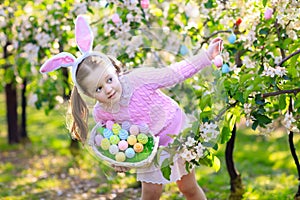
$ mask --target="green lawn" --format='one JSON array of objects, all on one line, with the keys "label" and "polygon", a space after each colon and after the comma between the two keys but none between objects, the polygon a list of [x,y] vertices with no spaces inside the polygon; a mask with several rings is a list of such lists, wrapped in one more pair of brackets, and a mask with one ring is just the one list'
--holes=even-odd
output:
[{"label": "green lawn", "polygon": [[[28,111],[28,131],[31,142],[30,144],[16,145],[11,146],[7,144],[6,134],[4,97],[0,94],[0,199],[71,199],[138,199],[140,191],[139,185],[135,180],[134,171],[129,172],[126,176],[114,173],[109,167],[93,157],[85,147],[81,147],[79,151],[70,151],[70,138],[65,127],[65,113],[66,105],[61,105],[61,108],[47,116],[43,112],[30,107]],[[297,190],[298,185],[296,168],[289,152],[287,134],[283,131],[277,131],[268,136],[259,135],[248,129],[240,127],[237,135],[235,153],[236,168],[241,172],[245,190],[244,199],[283,199],[281,200],[292,199]],[[227,199],[230,192],[229,179],[224,160],[224,151],[225,145],[222,145],[218,154],[222,164],[220,171],[216,173],[211,169],[204,166],[197,168],[197,180],[205,191],[208,199]],[[165,185],[165,190],[162,199],[184,199],[174,184]],[[300,148],[300,135],[295,135],[296,149]]]}]

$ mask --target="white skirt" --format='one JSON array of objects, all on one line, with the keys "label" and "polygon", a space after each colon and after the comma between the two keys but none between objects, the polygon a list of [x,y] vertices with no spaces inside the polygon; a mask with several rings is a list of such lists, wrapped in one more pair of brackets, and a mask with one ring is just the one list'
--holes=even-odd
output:
[{"label": "white skirt", "polygon": [[[173,164],[171,167],[171,171],[170,180],[165,179],[163,176],[159,166],[155,166],[153,162],[149,167],[145,168],[137,169],[137,180],[143,182],[151,183],[156,184],[166,184],[180,180],[182,176],[187,175],[188,173],[185,168],[185,162],[179,155],[175,155]],[[165,151],[161,151],[160,162],[160,166],[166,158],[169,158],[169,154]]]}]

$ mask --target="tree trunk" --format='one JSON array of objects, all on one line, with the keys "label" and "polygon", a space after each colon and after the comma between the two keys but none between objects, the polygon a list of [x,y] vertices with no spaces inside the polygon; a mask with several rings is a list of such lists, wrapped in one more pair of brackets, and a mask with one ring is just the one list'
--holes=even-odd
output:
[{"label": "tree trunk", "polygon": [[22,105],[21,121],[20,134],[23,142],[28,142],[29,140],[27,133],[27,123],[26,125],[27,119],[26,110],[27,106],[26,91],[27,85],[27,81],[26,77],[23,81],[23,86],[21,92],[21,107]]},{"label": "tree trunk", "polygon": [[7,121],[8,129],[8,140],[9,144],[19,143],[21,138],[19,133],[18,130],[18,124],[17,105],[17,94],[16,83],[13,82],[11,83],[6,84],[5,88],[6,98]]},{"label": "tree trunk", "polygon": [[241,176],[235,167],[233,157],[234,144],[236,135],[236,125],[235,125],[232,131],[232,135],[230,139],[227,143],[225,152],[226,162],[227,169],[230,177],[231,193],[229,197],[229,199],[233,200],[237,200],[242,199],[243,193],[244,195],[244,190],[242,182]]},{"label": "tree trunk", "polygon": [[[297,169],[298,175],[298,180],[300,180],[300,167],[299,160],[297,156],[295,147],[293,139],[294,134],[291,130],[289,133],[288,139],[290,150],[291,153],[295,163]],[[298,190],[294,197],[295,200],[300,200],[300,184],[298,184]],[[290,97],[289,110],[290,113],[293,113],[293,101],[292,97]]]}]

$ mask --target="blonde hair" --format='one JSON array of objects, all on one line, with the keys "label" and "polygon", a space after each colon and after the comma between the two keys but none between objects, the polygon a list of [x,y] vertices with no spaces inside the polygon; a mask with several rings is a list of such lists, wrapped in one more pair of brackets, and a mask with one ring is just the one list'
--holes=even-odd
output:
[{"label": "blonde hair", "polygon": [[[74,86],[71,95],[69,105],[69,113],[72,117],[72,121],[69,128],[72,138],[80,141],[83,143],[86,141],[88,133],[88,122],[89,112],[88,107],[86,103],[81,96],[76,86]],[[78,66],[76,74],[76,80],[81,89],[84,94],[92,98],[94,97],[88,92],[88,88],[83,84],[83,80],[92,72],[93,72],[96,67],[103,67],[102,63],[106,64],[103,58],[99,56],[89,56],[82,61]],[[122,71],[122,64],[116,59],[110,56],[107,56],[108,59],[113,65],[116,69],[117,74],[121,75]]]}]

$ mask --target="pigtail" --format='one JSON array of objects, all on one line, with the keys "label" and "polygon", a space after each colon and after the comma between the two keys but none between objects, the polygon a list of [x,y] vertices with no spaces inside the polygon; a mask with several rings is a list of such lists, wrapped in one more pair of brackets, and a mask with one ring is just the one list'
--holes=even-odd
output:
[{"label": "pigtail", "polygon": [[73,139],[76,139],[84,143],[86,140],[88,132],[88,119],[89,111],[87,106],[85,102],[80,95],[78,91],[76,86],[75,85],[72,91],[69,106],[69,111],[72,116],[72,121],[69,127],[69,130]]}]

